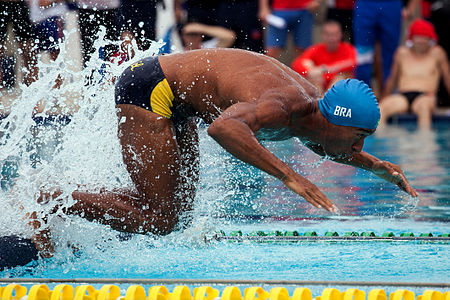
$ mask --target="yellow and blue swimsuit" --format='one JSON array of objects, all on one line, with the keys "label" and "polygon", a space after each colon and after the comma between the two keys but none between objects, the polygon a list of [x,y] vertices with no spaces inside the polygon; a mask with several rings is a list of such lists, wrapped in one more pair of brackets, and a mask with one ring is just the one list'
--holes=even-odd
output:
[{"label": "yellow and blue swimsuit", "polygon": [[147,57],[131,65],[122,73],[117,82],[115,88],[115,100],[116,104],[132,104],[141,107],[174,121],[174,123],[179,123],[185,121],[188,115],[192,115],[189,108],[187,111],[185,106],[180,103],[174,103],[174,95],[164,74],[157,57]]}]

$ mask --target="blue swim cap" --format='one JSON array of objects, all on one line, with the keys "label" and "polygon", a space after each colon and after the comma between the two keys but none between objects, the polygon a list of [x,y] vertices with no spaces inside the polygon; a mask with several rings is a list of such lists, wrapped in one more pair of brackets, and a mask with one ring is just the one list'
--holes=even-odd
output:
[{"label": "blue swim cap", "polygon": [[347,79],[339,81],[330,88],[325,94],[323,98],[319,100],[319,109],[328,121],[336,125],[345,126],[349,126],[368,129],[376,129],[380,119],[380,112],[377,100],[370,87],[362,81],[354,79]]}]

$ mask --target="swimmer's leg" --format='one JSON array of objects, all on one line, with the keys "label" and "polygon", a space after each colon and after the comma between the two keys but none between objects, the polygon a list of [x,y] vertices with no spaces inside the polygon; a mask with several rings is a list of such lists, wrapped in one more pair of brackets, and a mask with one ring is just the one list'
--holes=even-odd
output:
[{"label": "swimmer's leg", "polygon": [[431,127],[432,119],[432,114],[436,107],[436,98],[435,96],[423,94],[423,95],[418,96],[412,104],[411,108],[413,113],[417,115],[418,120],[418,124],[421,129],[428,129]]},{"label": "swimmer's leg", "polygon": [[133,105],[119,104],[119,137],[122,147],[122,151],[125,164],[137,191],[135,194],[112,192],[93,193],[77,191],[72,194],[73,198],[79,201],[70,208],[70,212],[81,215],[90,220],[95,220],[111,226],[117,230],[132,232],[151,232],[161,234],[169,233],[174,229],[178,222],[182,206],[175,195],[180,182],[180,165],[181,159],[180,150],[178,146],[172,121],[142,108]]},{"label": "swimmer's leg", "polygon": [[409,105],[407,100],[406,97],[400,94],[392,94],[382,99],[380,103],[380,109],[381,117],[379,125],[380,127],[384,125],[390,117],[396,114],[400,113],[407,112],[408,110]]},{"label": "swimmer's leg", "polygon": [[[178,196],[181,203],[183,212],[188,212],[192,211],[196,188],[199,178],[199,146],[198,129],[194,118],[191,118],[177,133],[177,142],[179,146],[181,155],[181,164],[180,177],[181,181]],[[187,225],[191,220],[192,215],[186,214],[183,220],[184,225]]]}]

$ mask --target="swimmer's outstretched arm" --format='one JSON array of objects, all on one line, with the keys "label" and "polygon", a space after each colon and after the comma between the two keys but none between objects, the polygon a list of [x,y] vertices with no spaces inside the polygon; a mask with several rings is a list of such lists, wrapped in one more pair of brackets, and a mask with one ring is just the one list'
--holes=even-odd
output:
[{"label": "swimmer's outstretched arm", "polygon": [[350,158],[341,159],[337,158],[332,160],[337,162],[353,166],[370,171],[379,177],[398,186],[401,189],[409,194],[414,197],[419,196],[415,189],[411,187],[403,172],[399,166],[394,164],[387,161],[383,161],[363,151],[358,153],[354,153]]},{"label": "swimmer's outstretched arm", "polygon": [[282,103],[276,100],[268,100],[255,103],[240,102],[230,107],[221,114],[208,128],[208,134],[213,138],[225,149],[235,157],[258,168],[263,171],[279,179],[288,187],[293,191],[318,208],[322,207],[335,213],[337,209],[331,201],[311,182],[298,174],[269,151],[261,145],[254,133],[263,128],[279,128],[287,126],[289,122],[289,115]]}]

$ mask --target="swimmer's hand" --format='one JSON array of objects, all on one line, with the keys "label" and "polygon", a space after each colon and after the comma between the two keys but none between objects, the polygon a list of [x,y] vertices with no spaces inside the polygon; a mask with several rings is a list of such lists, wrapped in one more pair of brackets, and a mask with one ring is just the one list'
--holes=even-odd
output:
[{"label": "swimmer's hand", "polygon": [[305,178],[304,178],[297,174],[289,177],[293,178],[286,178],[282,180],[285,185],[289,188],[296,193],[300,195],[307,201],[313,205],[318,208],[324,208],[331,212],[337,213],[338,210],[336,206],[320,191],[318,187]]},{"label": "swimmer's hand", "polygon": [[414,197],[419,196],[415,189],[411,187],[405,176],[403,172],[399,166],[389,162],[385,161],[376,161],[372,169],[372,172],[379,177],[398,186],[402,190]]}]

